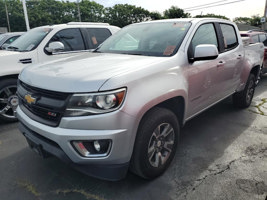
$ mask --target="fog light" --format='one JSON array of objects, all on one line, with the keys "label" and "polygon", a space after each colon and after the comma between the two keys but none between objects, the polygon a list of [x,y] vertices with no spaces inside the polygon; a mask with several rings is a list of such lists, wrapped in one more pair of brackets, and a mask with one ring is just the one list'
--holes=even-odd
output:
[{"label": "fog light", "polygon": [[102,157],[107,156],[110,151],[111,147],[111,140],[93,140],[91,141],[72,141],[73,146],[76,151],[81,155],[84,157]]},{"label": "fog light", "polygon": [[94,141],[94,147],[98,153],[101,149],[101,147],[98,141],[96,141],[98,140]]}]

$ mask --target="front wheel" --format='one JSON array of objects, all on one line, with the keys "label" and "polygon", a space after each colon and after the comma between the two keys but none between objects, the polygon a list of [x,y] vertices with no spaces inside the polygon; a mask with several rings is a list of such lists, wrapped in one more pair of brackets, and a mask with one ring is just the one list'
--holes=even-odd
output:
[{"label": "front wheel", "polygon": [[174,113],[167,109],[163,108],[156,107],[151,110],[145,115],[140,124],[137,135],[134,150],[131,161],[130,170],[134,173],[146,179],[151,179],[156,177],[160,175],[167,169],[171,162],[175,154],[177,146],[179,135],[179,124],[177,118]]},{"label": "front wheel", "polygon": [[1,81],[0,82],[0,119],[8,122],[12,122],[17,121],[17,119],[15,115],[16,113],[16,109],[18,105],[18,98],[16,94],[17,90],[17,79],[6,79]]},{"label": "front wheel", "polygon": [[254,74],[250,74],[247,81],[246,85],[243,91],[238,92],[233,95],[233,102],[236,107],[242,108],[246,108],[250,106],[252,100],[254,95],[256,83],[255,85],[255,76]]}]

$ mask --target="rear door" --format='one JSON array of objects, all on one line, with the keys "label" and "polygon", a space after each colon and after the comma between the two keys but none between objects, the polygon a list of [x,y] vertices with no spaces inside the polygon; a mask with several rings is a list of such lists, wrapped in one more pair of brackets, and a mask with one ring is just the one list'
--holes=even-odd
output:
[{"label": "rear door", "polygon": [[214,87],[212,99],[216,101],[220,100],[233,93],[236,89],[240,81],[240,76],[244,53],[243,47],[239,44],[237,34],[235,27],[231,24],[223,23],[219,23],[219,31],[221,31],[220,35],[223,42],[223,46],[219,58],[219,63],[217,64],[217,68],[215,76],[217,81],[216,83],[216,87]]},{"label": "rear door", "polygon": [[84,28],[86,29],[82,29],[83,35],[86,42],[87,48],[88,49],[94,49],[98,47],[101,44],[109,37],[112,35],[109,29],[105,28]]}]

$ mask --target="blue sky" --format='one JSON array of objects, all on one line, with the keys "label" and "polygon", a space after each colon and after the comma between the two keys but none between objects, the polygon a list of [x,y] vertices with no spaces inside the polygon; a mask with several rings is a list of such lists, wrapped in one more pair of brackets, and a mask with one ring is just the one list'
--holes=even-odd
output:
[{"label": "blue sky", "polygon": [[[110,7],[116,4],[129,4],[144,8],[150,11],[157,11],[163,13],[163,11],[169,8],[173,5],[183,9],[215,2],[219,2],[216,4],[222,4],[239,0],[200,0],[202,1],[196,0],[162,0],[158,1],[154,0],[93,0],[96,2],[105,6],[106,7]],[[216,14],[223,15],[231,19],[238,17],[249,17],[259,14],[261,18],[264,14],[265,0],[241,0],[238,2],[234,3],[216,7],[208,8],[204,8],[192,11],[187,11],[193,16],[200,14],[204,14],[211,13]]]}]

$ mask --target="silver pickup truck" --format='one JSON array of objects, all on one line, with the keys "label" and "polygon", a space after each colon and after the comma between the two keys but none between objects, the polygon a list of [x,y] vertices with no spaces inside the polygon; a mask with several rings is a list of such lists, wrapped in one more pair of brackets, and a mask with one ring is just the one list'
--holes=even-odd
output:
[{"label": "silver pickup truck", "polygon": [[28,141],[30,147],[44,157],[54,155],[80,171],[95,177],[111,180],[117,180],[124,177],[129,169],[136,174],[147,179],[152,179],[162,174],[170,164],[175,154],[179,139],[180,129],[187,121],[227,97],[232,96],[234,105],[241,108],[246,108],[251,104],[259,71],[263,61],[263,51],[262,44],[257,44],[262,50],[262,55],[248,48],[244,49],[240,35],[235,24],[228,21],[217,19],[205,19],[176,19],[144,22],[130,25],[113,35],[91,54],[46,64],[30,66],[24,69],[19,76],[18,87],[19,105],[17,109],[17,116],[19,120],[19,128]]}]

